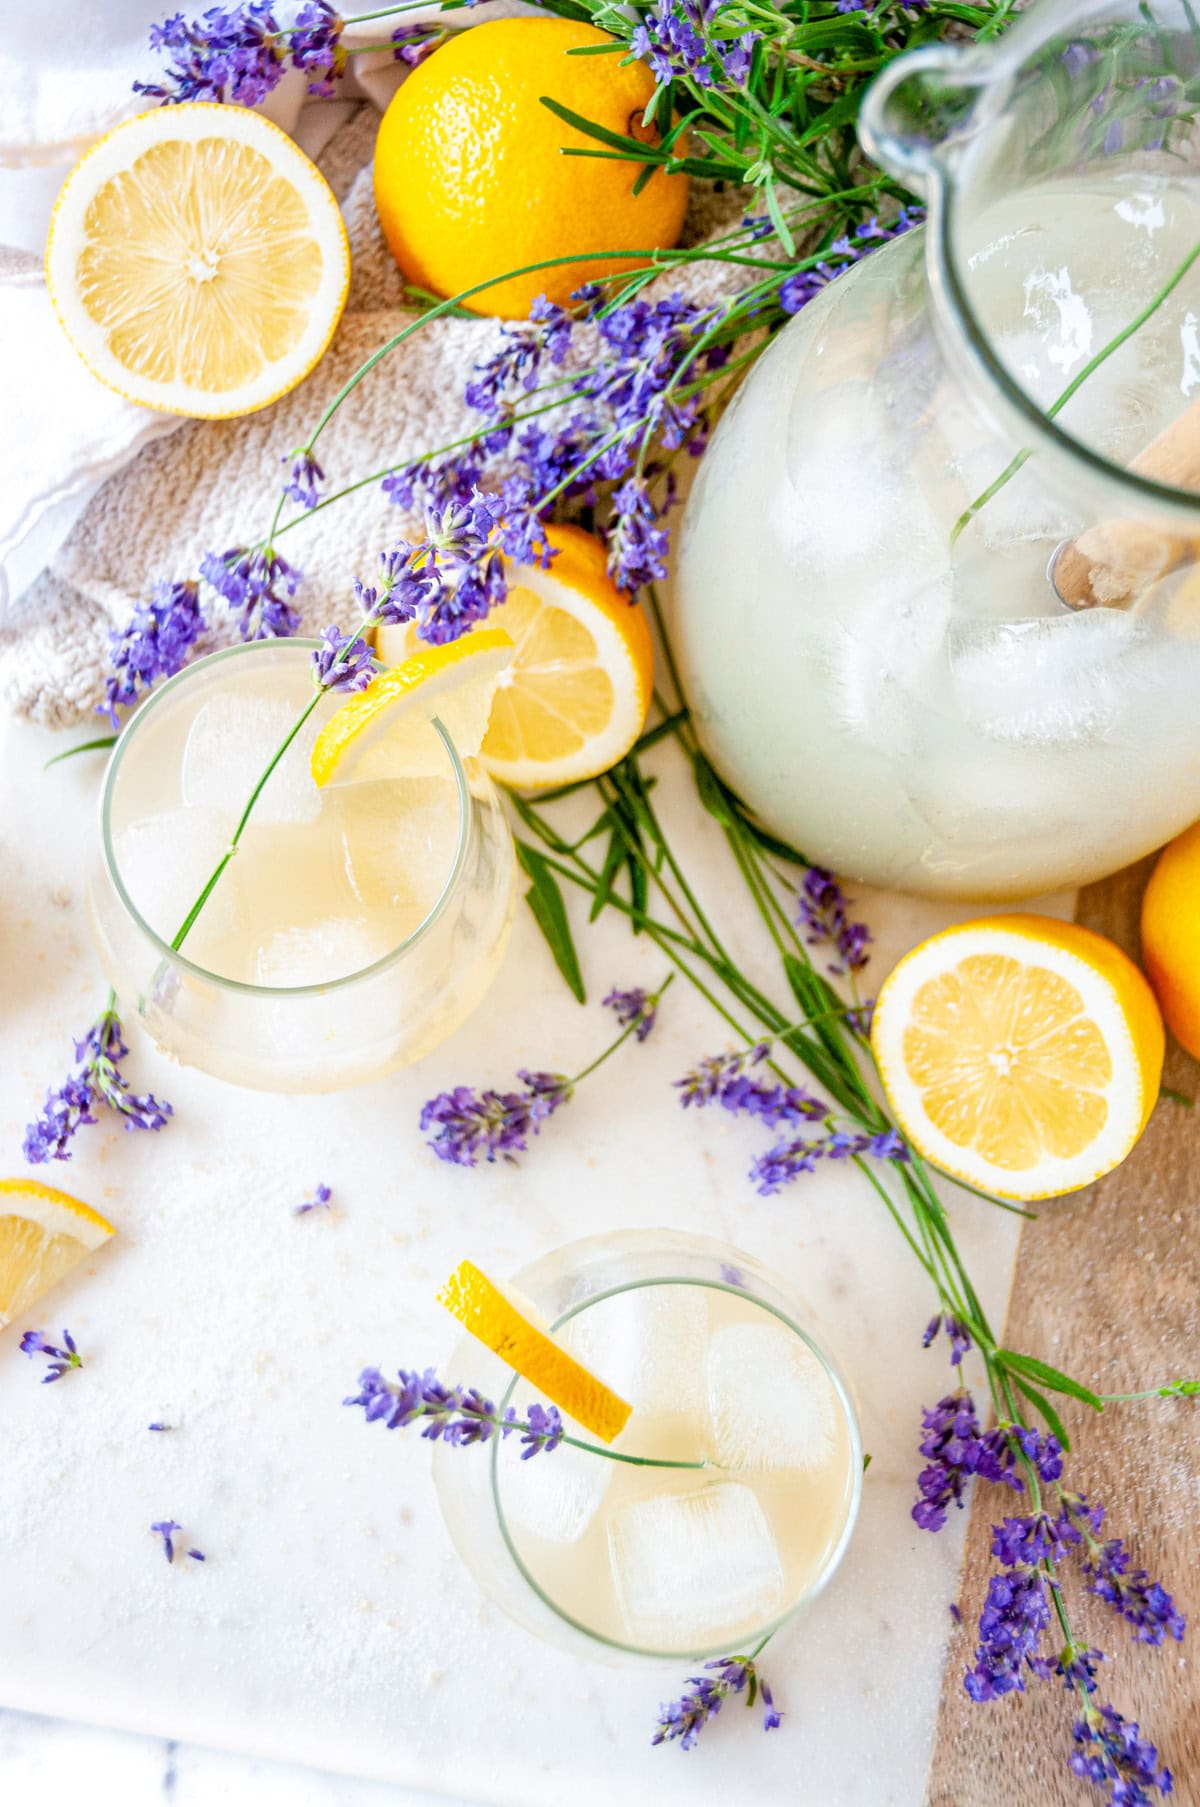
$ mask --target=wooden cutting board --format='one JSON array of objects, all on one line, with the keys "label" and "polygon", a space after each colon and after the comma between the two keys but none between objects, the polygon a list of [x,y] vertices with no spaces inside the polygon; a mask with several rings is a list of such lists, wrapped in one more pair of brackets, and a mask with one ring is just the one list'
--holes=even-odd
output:
[{"label": "wooden cutting board", "polygon": [[[1005,1335],[1009,1346],[1048,1360],[1098,1391],[1113,1394],[1200,1372],[1200,1113],[1163,1100],[1129,1160],[1095,1186],[1060,1202],[1050,1202],[1022,1230]],[[1098,1698],[1138,1721],[1176,1777],[1173,1799],[1185,1807],[1200,1805],[1200,1668],[1189,1656],[1200,1627],[1200,1400],[1156,1400],[1110,1407],[1102,1418],[1067,1399],[1061,1413],[1073,1442],[1068,1471],[1077,1486],[1108,1506],[1110,1535],[1124,1536],[1136,1560],[1173,1593],[1192,1626],[1183,1643],[1156,1650],[1134,1644],[1131,1631],[1070,1575],[1066,1597],[1074,1629],[1111,1658],[1100,1670]],[[979,1706],[969,1700],[961,1683],[977,1642],[976,1624],[990,1565],[990,1524],[1003,1508],[992,1489],[980,1489],[972,1505],[960,1599],[964,1620],[950,1641],[929,1780],[929,1807],[996,1807],[1002,1799],[1031,1807],[1088,1807],[1100,1794],[1068,1772],[1072,1705],[1060,1686],[1031,1680],[1026,1694]],[[1076,918],[1137,954],[1140,899],[1153,861],[1147,861],[1081,893]],[[1200,1065],[1169,1041],[1164,1084],[1200,1098]]]}]

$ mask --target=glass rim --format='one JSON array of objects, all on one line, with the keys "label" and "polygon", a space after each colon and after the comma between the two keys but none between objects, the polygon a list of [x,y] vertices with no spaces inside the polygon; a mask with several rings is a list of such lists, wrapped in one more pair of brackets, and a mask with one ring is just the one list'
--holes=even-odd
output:
[{"label": "glass rim", "polygon": [[458,836],[448,875],[425,917],[407,936],[372,964],[327,981],[299,986],[274,987],[238,980],[216,973],[170,945],[145,920],[128,893],[118,868],[112,834],[112,808],[119,771],[140,726],[175,691],[196,675],[226,660],[267,652],[316,651],[323,643],[316,639],[295,636],[244,642],[217,650],[187,664],[150,695],[124,725],[110,759],[100,799],[100,841],[105,877],[135,928],[167,962],[208,985],[237,996],[271,1000],[307,998],[342,990],[377,976],[407,956],[441,917],[458,885],[466,861],[471,829],[471,793],[462,759],[448,730],[437,716],[429,719],[447,754],[456,787],[459,809]]},{"label": "glass rim", "polygon": [[[641,1289],[665,1285],[699,1286],[750,1302],[771,1315],[795,1334],[817,1359],[833,1385],[849,1435],[850,1487],[840,1531],[815,1579],[778,1613],[741,1641],[760,1647],[822,1592],[842,1562],[859,1515],[864,1481],[861,1430],[849,1387],[835,1360],[787,1313],[763,1299],[747,1286],[676,1273],[610,1285],[569,1307],[548,1326],[555,1334],[564,1324],[605,1299]],[[489,1459],[490,1494],[502,1540],[516,1569],[533,1594],[556,1618],[595,1644],[618,1653],[661,1662],[699,1661],[733,1654],[727,1641],[702,1648],[663,1650],[606,1636],[566,1611],[534,1578],[517,1548],[505,1516],[498,1479],[501,1438],[492,1441]],[[507,1406],[521,1376],[514,1372],[498,1405],[501,1411]]]},{"label": "glass rim", "polygon": [[[1080,466],[1130,499],[1150,504],[1182,523],[1184,516],[1194,532],[1200,508],[1200,492],[1162,483],[1108,459],[1055,422],[1016,381],[997,354],[969,296],[954,241],[964,169],[971,159],[971,146],[951,143],[949,156],[939,147],[930,158],[927,170],[930,206],[925,262],[934,311],[956,337],[981,384],[1019,419],[1035,440],[1032,450],[1048,451]],[[979,47],[960,52],[948,65],[964,86],[983,86],[987,77],[1002,78],[1030,62],[1033,56],[1066,34],[1063,22],[1041,17],[1028,12],[1003,47]]]}]

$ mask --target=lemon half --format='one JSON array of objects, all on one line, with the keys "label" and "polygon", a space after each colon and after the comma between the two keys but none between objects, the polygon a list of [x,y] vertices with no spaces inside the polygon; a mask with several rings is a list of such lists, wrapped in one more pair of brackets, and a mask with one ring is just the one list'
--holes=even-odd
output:
[{"label": "lemon half", "polygon": [[1117,1165],[1137,1142],[1157,1098],[1164,1048],[1162,1021],[1149,985],[1134,963],[1113,943],[1080,925],[1015,913],[948,928],[908,953],[887,979],[877,1001],[871,1038],[885,1088],[906,1138],[937,1166],[989,1191],[1022,1201],[1051,1197],[1088,1184]]},{"label": "lemon half", "polygon": [[130,400],[170,413],[223,419],[257,410],[291,389],[313,368],[330,341],[347,297],[350,269],[348,238],[335,198],[315,166],[277,125],[244,108],[197,102],[157,109],[125,122],[99,140],[70,172],[53,210],[46,255],[47,286],[59,320],[79,355],[100,380]]}]

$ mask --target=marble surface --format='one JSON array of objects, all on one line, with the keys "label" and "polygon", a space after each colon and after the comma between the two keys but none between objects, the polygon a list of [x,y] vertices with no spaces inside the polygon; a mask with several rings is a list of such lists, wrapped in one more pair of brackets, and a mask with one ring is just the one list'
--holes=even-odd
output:
[{"label": "marble surface", "polygon": [[[945,1354],[919,1347],[930,1299],[871,1190],[848,1168],[810,1176],[775,1199],[757,1199],[745,1177],[758,1140],[742,1123],[679,1110],[669,1082],[728,1038],[701,998],[677,983],[649,1043],[625,1047],[550,1125],[519,1168],[446,1169],[423,1145],[415,1124],[422,1100],[452,1082],[503,1083],[522,1064],[574,1071],[609,1038],[607,1012],[572,1002],[523,910],[506,965],[485,1008],[421,1067],[347,1096],[311,1100],[252,1095],[167,1065],[133,1030],[132,1080],[170,1097],[178,1115],[159,1138],[92,1129],[58,1179],[111,1217],[120,1233],[34,1320],[75,1332],[87,1367],[48,1389],[16,1348],[21,1323],[0,1338],[0,1703],[0,1793],[13,1801],[64,1794],[72,1764],[102,1801],[371,1803],[469,1802],[528,1807],[652,1801],[793,1803],[798,1772],[822,1807],[919,1807],[961,1548],[961,1519],[934,1539],[910,1522],[919,1408],[946,1385]],[[771,1645],[767,1670],[786,1721],[768,1738],[732,1707],[693,1754],[648,1747],[657,1701],[678,1691],[687,1666],[599,1668],[532,1640],[483,1599],[449,1547],[433,1496],[428,1449],[340,1407],[362,1364],[437,1364],[457,1340],[433,1290],[464,1253],[501,1276],[575,1235],[635,1225],[688,1227],[745,1247],[779,1271],[852,1377],[872,1458],[857,1535],[834,1583]],[[104,994],[87,935],[80,877],[95,830],[96,756],[42,770],[62,742],[7,722],[0,731],[0,1166],[18,1172],[22,1128]],[[669,752],[659,793],[680,850],[743,963],[766,974],[769,954]],[[986,1307],[1003,1313],[1018,1220],[951,1190],[947,1200]],[[589,992],[662,978],[661,960],[613,919],[579,938]],[[861,898],[878,937],[874,973],[953,912],[892,898]],[[382,1780],[383,1790],[163,1746],[165,1737]],[[179,1519],[210,1560],[169,1569],[147,1526],[164,1515]],[[297,1219],[288,1208],[322,1178],[335,1189],[336,1211]],[[59,1715],[156,1736],[129,1740],[24,1715]],[[95,1778],[123,1775],[124,1788],[103,1794]]]}]

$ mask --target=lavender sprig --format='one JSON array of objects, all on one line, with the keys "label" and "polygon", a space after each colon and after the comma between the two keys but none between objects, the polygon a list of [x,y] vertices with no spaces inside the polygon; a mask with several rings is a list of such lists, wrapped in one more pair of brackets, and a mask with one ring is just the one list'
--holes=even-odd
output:
[{"label": "lavender sprig", "polygon": [[[764,1041],[742,1051],[705,1058],[675,1083],[684,1107],[717,1104],[732,1113],[748,1115],[774,1127],[788,1127],[792,1132],[753,1160],[749,1175],[760,1195],[771,1196],[804,1173],[814,1171],[819,1160],[845,1160],[868,1155],[878,1160],[904,1162],[910,1158],[907,1146],[893,1128],[876,1131],[848,1130],[835,1123],[828,1105],[803,1088],[757,1078],[750,1071],[766,1059],[771,1044]],[[800,1130],[804,1124],[820,1126],[819,1130]]]},{"label": "lavender sprig", "polygon": [[175,1542],[175,1536],[182,1528],[178,1522],[168,1519],[150,1524],[150,1531],[161,1538],[165,1559],[169,1565],[173,1564],[177,1554],[182,1554],[189,1558],[202,1563],[207,1560],[205,1555],[197,1548],[184,1549]]},{"label": "lavender sprig", "polygon": [[154,584],[150,601],[137,605],[124,631],[110,635],[110,672],[105,681],[105,701],[97,706],[97,712],[107,716],[116,732],[120,725],[116,709],[130,706],[138,700],[139,694],[159,680],[169,678],[182,669],[206,626],[195,582],[171,583],[161,580]]},{"label": "lavender sprig", "polygon": [[657,1019],[657,1004],[643,988],[637,987],[625,990],[613,987],[602,1001],[604,1006],[612,1009],[622,1027],[632,1027],[637,1041],[644,1042],[652,1032]]},{"label": "lavender sprig", "polygon": [[704,1670],[717,1672],[688,1678],[688,1687],[680,1699],[660,1705],[659,1722],[650,1741],[654,1745],[678,1740],[681,1750],[693,1748],[704,1726],[716,1717],[729,1695],[747,1692],[746,1706],[752,1709],[758,1696],[764,1705],[763,1731],[779,1728],[783,1715],[775,1708],[770,1688],[758,1674],[753,1657],[729,1656],[707,1662]]},{"label": "lavender sprig", "polygon": [[1122,1539],[1115,1538],[1093,1547],[1093,1557],[1083,1565],[1090,1580],[1089,1591],[1109,1604],[1117,1614],[1134,1628],[1135,1641],[1159,1647],[1168,1636],[1177,1642],[1182,1641],[1186,1625],[1185,1617],[1176,1607],[1172,1597],[1159,1583],[1151,1580],[1146,1570],[1131,1567],[1131,1558]]},{"label": "lavender sprig", "polygon": [[1071,1732],[1075,1747],[1068,1761],[1072,1773],[1106,1790],[1105,1797],[1112,1807],[1151,1807],[1151,1790],[1165,1796],[1173,1792],[1172,1772],[1160,1765],[1156,1748],[1142,1737],[1137,1722],[1128,1721],[1110,1705],[1097,1709],[1088,1701],[1082,1717],[1076,1721]]},{"label": "lavender sprig", "polygon": [[221,554],[207,553],[200,563],[200,576],[218,592],[237,616],[241,639],[250,641],[295,635],[300,625],[299,615],[290,605],[304,574],[271,548],[234,547]]},{"label": "lavender sprig", "polygon": [[75,1045],[76,1069],[59,1087],[49,1090],[40,1116],[27,1127],[23,1147],[26,1160],[33,1164],[71,1159],[71,1143],[81,1127],[98,1123],[97,1107],[102,1106],[115,1113],[127,1130],[140,1129],[154,1131],[164,1128],[173,1111],[171,1105],[148,1094],[134,1094],[120,1069],[120,1061],[129,1053],[112,1003]]},{"label": "lavender sprig", "polygon": [[198,101],[254,106],[278,86],[290,64],[309,76],[308,92],[325,97],[334,95],[334,80],[345,70],[346,52],[341,40],[344,21],[328,0],[305,0],[290,27],[281,28],[268,0],[242,0],[242,4],[210,8],[190,22],[179,13],[150,28],[150,50],[167,52],[169,60],[160,81],[132,84],[135,92],[164,104]]},{"label": "lavender sprig", "polygon": [[421,1132],[434,1132],[427,1143],[440,1160],[465,1167],[475,1167],[481,1157],[490,1164],[500,1158],[512,1163],[516,1154],[527,1150],[530,1136],[538,1134],[542,1123],[573,1096],[572,1083],[563,1075],[521,1069],[516,1077],[523,1082],[520,1091],[498,1092],[490,1088],[480,1092],[466,1086],[457,1086],[426,1101],[418,1121]]},{"label": "lavender sprig", "polygon": [[321,500],[322,492],[318,486],[325,481],[325,471],[310,448],[302,447],[280,461],[289,466],[289,477],[283,493],[307,511],[315,508]]},{"label": "lavender sprig", "polygon": [[321,690],[335,690],[350,693],[364,689],[371,683],[376,667],[371,647],[361,636],[361,629],[353,634],[344,634],[335,625],[328,625],[322,632],[320,645],[311,655],[314,685]]},{"label": "lavender sprig", "polygon": [[[516,1155],[528,1149],[530,1137],[538,1134],[543,1123],[556,1111],[571,1100],[579,1084],[600,1067],[631,1035],[644,1042],[654,1022],[659,1002],[672,981],[670,974],[656,992],[611,992],[605,1002],[617,1010],[622,1032],[587,1066],[571,1078],[560,1073],[520,1070],[516,1077],[523,1083],[520,1091],[477,1090],[459,1085],[426,1101],[418,1121],[422,1132],[433,1132],[427,1144],[442,1161],[470,1168],[501,1159],[514,1164]],[[619,1006],[610,1002],[619,997]]]},{"label": "lavender sprig", "polygon": [[19,1344],[20,1350],[32,1358],[38,1354],[46,1355],[48,1370],[43,1377],[42,1384],[50,1384],[59,1380],[70,1370],[82,1367],[83,1363],[71,1333],[65,1327],[62,1334],[62,1347],[51,1344],[41,1330],[29,1330],[22,1334]]},{"label": "lavender sprig", "polygon": [[420,1420],[422,1438],[460,1448],[486,1443],[498,1434],[503,1440],[516,1431],[523,1446],[522,1461],[543,1452],[552,1453],[565,1440],[561,1416],[557,1407],[531,1403],[526,1419],[520,1420],[512,1406],[501,1415],[494,1403],[474,1388],[443,1385],[432,1368],[421,1371],[397,1370],[398,1382],[387,1381],[378,1367],[367,1367],[359,1374],[359,1392],[343,1400],[343,1405],[363,1408],[367,1422],[383,1421],[388,1429],[406,1428]]},{"label": "lavender sprig", "polygon": [[830,871],[814,865],[805,874],[797,904],[797,922],[807,930],[808,945],[828,944],[836,951],[837,960],[828,967],[834,975],[861,969],[869,960],[867,946],[873,939],[865,924],[851,921],[848,915],[848,904],[839,882]]}]

